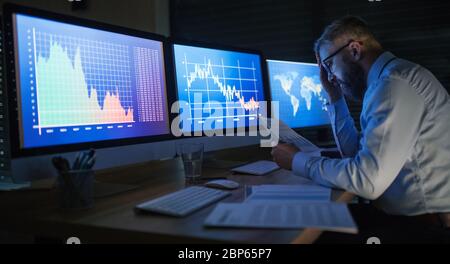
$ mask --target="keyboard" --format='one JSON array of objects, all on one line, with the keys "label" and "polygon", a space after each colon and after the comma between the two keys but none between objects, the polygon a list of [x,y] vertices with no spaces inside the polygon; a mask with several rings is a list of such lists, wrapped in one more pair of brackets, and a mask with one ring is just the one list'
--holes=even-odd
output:
[{"label": "keyboard", "polygon": [[163,214],[178,217],[184,217],[194,212],[228,196],[232,194],[230,192],[197,186],[193,186],[163,196],[143,203],[136,206],[135,209],[139,212],[147,212]]},{"label": "keyboard", "polygon": [[276,162],[261,160],[263,161],[259,161],[252,163],[236,168],[235,168],[230,171],[237,173],[248,174],[255,175],[259,176],[267,174],[279,169],[281,168],[275,163]]}]

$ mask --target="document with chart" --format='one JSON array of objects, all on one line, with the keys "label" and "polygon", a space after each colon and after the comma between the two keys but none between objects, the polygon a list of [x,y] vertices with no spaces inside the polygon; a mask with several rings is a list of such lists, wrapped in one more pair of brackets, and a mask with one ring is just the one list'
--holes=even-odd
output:
[{"label": "document with chart", "polygon": [[274,202],[250,203],[224,203],[218,204],[214,211],[206,218],[204,225],[210,227],[243,228],[259,228],[282,229],[298,229],[312,227],[326,230],[349,233],[357,233],[357,227],[348,209],[346,204],[332,203],[288,203],[272,201]]},{"label": "document with chart", "polygon": [[[291,128],[287,124],[280,120],[270,119],[263,117],[259,117],[259,121],[263,126],[262,130],[271,128],[270,134],[271,133],[276,135],[272,135],[272,138],[277,138],[282,143],[286,143],[291,144],[295,146],[299,149],[304,152],[315,152],[319,153],[321,149],[317,146],[296,132]],[[274,122],[278,122],[278,130],[274,129]]]}]

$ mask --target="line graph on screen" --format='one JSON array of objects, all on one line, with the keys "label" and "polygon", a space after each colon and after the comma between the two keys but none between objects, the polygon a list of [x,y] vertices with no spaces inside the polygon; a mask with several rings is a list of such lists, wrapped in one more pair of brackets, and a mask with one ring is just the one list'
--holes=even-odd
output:
[{"label": "line graph on screen", "polygon": [[[204,110],[208,111],[222,109],[226,110],[227,116],[221,117],[216,117],[217,119],[233,116],[229,113],[236,109],[245,110],[245,114],[239,117],[256,117],[260,104],[258,100],[258,93],[260,92],[257,87],[256,68],[254,62],[246,62],[246,66],[242,66],[240,60],[236,60],[234,64],[225,64],[223,59],[217,59],[213,62],[211,58],[204,57],[202,61],[192,61],[188,60],[188,56],[184,54],[183,62],[185,74],[184,77],[186,81],[185,91],[188,95],[188,102],[193,112],[200,107]],[[194,102],[192,99],[194,93],[201,93],[205,95],[207,107],[196,106],[203,103]]]}]

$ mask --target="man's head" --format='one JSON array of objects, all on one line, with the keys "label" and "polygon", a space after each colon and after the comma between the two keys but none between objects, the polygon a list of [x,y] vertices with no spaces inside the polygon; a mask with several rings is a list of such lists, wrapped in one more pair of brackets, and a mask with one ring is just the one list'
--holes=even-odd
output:
[{"label": "man's head", "polygon": [[326,27],[322,35],[316,42],[314,48],[328,74],[328,80],[334,84],[338,84],[343,93],[351,99],[358,101],[362,100],[365,92],[368,72],[374,61],[382,51],[381,45],[375,38],[368,26],[362,19],[352,16],[348,16],[335,21]]}]

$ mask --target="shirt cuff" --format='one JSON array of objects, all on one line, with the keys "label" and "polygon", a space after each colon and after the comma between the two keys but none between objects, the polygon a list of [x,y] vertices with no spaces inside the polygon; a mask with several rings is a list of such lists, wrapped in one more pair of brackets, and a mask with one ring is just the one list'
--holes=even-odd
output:
[{"label": "shirt cuff", "polygon": [[319,157],[321,156],[321,152],[319,149],[318,151],[310,152],[298,152],[294,157],[292,164],[292,171],[297,175],[304,177],[309,178],[308,174],[307,165],[308,161],[312,158],[315,157]]}]

